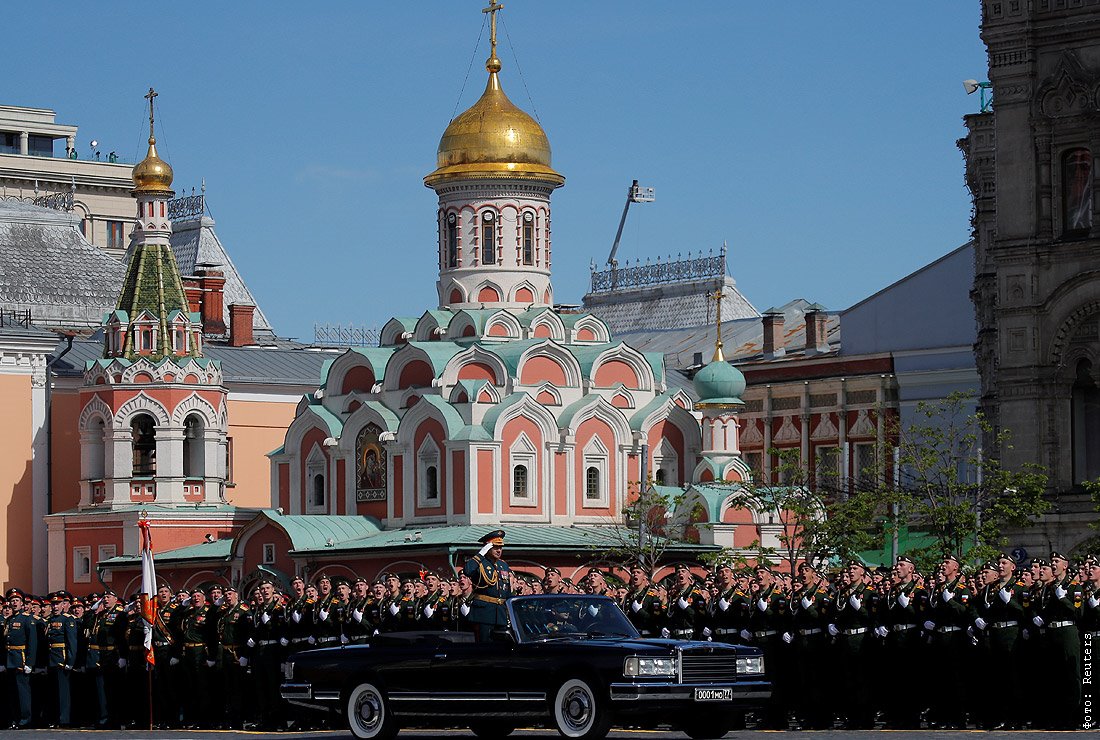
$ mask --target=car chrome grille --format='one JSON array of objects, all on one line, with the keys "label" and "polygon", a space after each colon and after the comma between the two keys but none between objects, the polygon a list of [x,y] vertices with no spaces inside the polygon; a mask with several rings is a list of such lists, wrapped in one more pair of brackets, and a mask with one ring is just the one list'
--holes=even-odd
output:
[{"label": "car chrome grille", "polygon": [[683,652],[681,656],[681,683],[698,683],[727,682],[735,680],[736,668],[736,654],[724,652],[720,653],[699,652]]}]

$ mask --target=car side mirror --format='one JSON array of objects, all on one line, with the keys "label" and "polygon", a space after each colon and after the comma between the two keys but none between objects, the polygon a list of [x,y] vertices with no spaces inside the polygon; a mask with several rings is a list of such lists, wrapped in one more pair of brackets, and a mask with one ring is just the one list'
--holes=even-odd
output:
[{"label": "car side mirror", "polygon": [[497,626],[492,629],[490,633],[490,638],[493,642],[497,642],[513,644],[515,641],[514,637],[508,627],[502,626]]}]

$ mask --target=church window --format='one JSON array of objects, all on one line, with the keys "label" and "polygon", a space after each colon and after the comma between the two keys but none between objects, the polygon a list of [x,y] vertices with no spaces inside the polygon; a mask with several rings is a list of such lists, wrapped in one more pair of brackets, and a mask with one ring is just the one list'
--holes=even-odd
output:
[{"label": "church window", "polygon": [[665,468],[658,468],[654,477],[656,485],[666,485],[666,479],[667,477]]},{"label": "church window", "polygon": [[90,582],[91,570],[91,550],[90,546],[82,546],[73,548],[73,581],[79,583],[86,583]]},{"label": "church window", "polygon": [[513,497],[519,499],[525,499],[529,498],[528,481],[528,468],[524,465],[516,465],[513,470]]},{"label": "church window", "polygon": [[133,463],[132,475],[136,477],[152,477],[156,475],[156,445],[155,420],[149,414],[138,414],[131,423]]},{"label": "church window", "polygon": [[522,228],[522,259],[524,265],[534,265],[534,230],[533,215],[529,212],[525,212]]},{"label": "church window", "polygon": [[182,326],[177,326],[173,328],[173,351],[179,353],[187,353],[187,330]]},{"label": "church window", "polygon": [[862,486],[872,486],[878,476],[875,457],[875,443],[858,443],[853,445],[854,458],[853,462],[854,468],[852,472],[856,482]]},{"label": "church window", "polygon": [[482,264],[496,264],[496,241],[495,237],[496,227],[496,223],[495,214],[490,211],[485,211],[482,217]]},{"label": "church window", "polygon": [[105,464],[105,432],[106,426],[103,419],[97,417],[92,421],[87,430],[85,437],[88,452],[86,460],[87,465],[83,476],[85,480],[102,480],[104,476]]},{"label": "church window", "polygon": [[356,441],[356,501],[360,502],[385,500],[387,489],[387,453],[380,440],[381,428],[373,424],[369,424],[359,432]]},{"label": "church window", "polygon": [[1093,165],[1091,152],[1085,148],[1077,148],[1066,153],[1062,159],[1063,171],[1063,232],[1067,234],[1079,234],[1086,233],[1092,228],[1093,196]]},{"label": "church window", "polygon": [[123,223],[120,221],[109,221],[106,222],[107,228],[108,243],[107,244],[108,248],[113,248],[120,249],[125,247],[123,233]]},{"label": "church window", "polygon": [[457,267],[459,262],[458,249],[458,233],[457,218],[456,214],[452,213],[447,217],[446,234],[447,266],[451,268]]},{"label": "church window", "polygon": [[418,502],[420,506],[428,508],[438,507],[440,503],[439,467],[440,453],[439,449],[432,437],[427,436],[422,443],[417,454],[418,474]]},{"label": "church window", "polygon": [[184,424],[183,457],[183,474],[185,478],[202,478],[205,474],[205,442],[204,425],[202,420],[197,414],[191,414],[185,420]]},{"label": "church window", "polygon": [[653,451],[652,465],[655,472],[655,479],[659,485],[679,485],[678,471],[679,467],[679,458],[675,449],[667,439],[662,437],[659,443]]},{"label": "church window", "polygon": [[430,465],[426,467],[424,485],[425,487],[424,496],[427,501],[437,501],[439,497],[438,476],[438,468],[434,465]]},{"label": "church window", "polygon": [[1072,389],[1072,415],[1073,481],[1078,484],[1100,477],[1100,390],[1093,376],[1091,362],[1084,359],[1078,362],[1075,382]]},{"label": "church window", "polygon": [[327,505],[327,459],[319,446],[315,445],[311,451],[306,463],[306,514],[325,513]]},{"label": "church window", "polygon": [[607,449],[597,436],[593,436],[584,449],[583,453],[584,479],[584,506],[607,506],[607,471],[609,455]]},{"label": "church window", "polygon": [[532,471],[537,471],[536,458],[536,448],[525,433],[521,433],[509,450],[509,455],[511,466],[511,504],[517,506],[536,506],[536,496],[531,477]]},{"label": "church window", "polygon": [[600,497],[600,469],[595,466],[591,466],[586,469],[586,499],[590,501],[598,500]]}]

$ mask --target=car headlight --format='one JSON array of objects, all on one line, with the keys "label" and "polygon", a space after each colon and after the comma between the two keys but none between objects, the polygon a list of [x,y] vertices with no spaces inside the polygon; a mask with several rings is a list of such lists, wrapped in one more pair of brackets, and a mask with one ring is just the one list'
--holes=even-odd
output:
[{"label": "car headlight", "polygon": [[288,682],[293,681],[294,662],[290,661],[286,661],[283,665],[284,680]]},{"label": "car headlight", "polygon": [[634,656],[626,659],[624,663],[624,675],[628,677],[651,676],[677,676],[677,661],[675,657],[644,657]]},{"label": "car headlight", "polygon": [[764,659],[762,655],[756,655],[758,656],[740,657],[736,658],[736,671],[740,674],[764,674]]}]

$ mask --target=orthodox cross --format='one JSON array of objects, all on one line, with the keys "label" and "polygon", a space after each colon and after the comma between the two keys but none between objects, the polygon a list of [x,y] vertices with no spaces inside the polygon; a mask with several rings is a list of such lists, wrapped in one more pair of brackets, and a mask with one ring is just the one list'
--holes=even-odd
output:
[{"label": "orthodox cross", "polygon": [[724,362],[723,345],[721,334],[722,323],[721,312],[722,300],[724,296],[724,291],[720,286],[713,293],[709,293],[705,296],[708,300],[714,300],[716,307],[716,337],[714,357],[712,361],[720,362]]},{"label": "orthodox cross", "polygon": [[491,57],[495,57],[497,40],[496,33],[496,13],[504,7],[502,3],[497,2],[497,0],[490,0],[490,7],[484,8],[482,12],[490,14],[491,24],[491,33],[490,37],[491,47]]},{"label": "orthodox cross", "polygon": [[154,139],[154,109],[153,104],[154,98],[158,96],[158,93],[150,86],[148,93],[144,96],[149,102],[150,139]]}]

